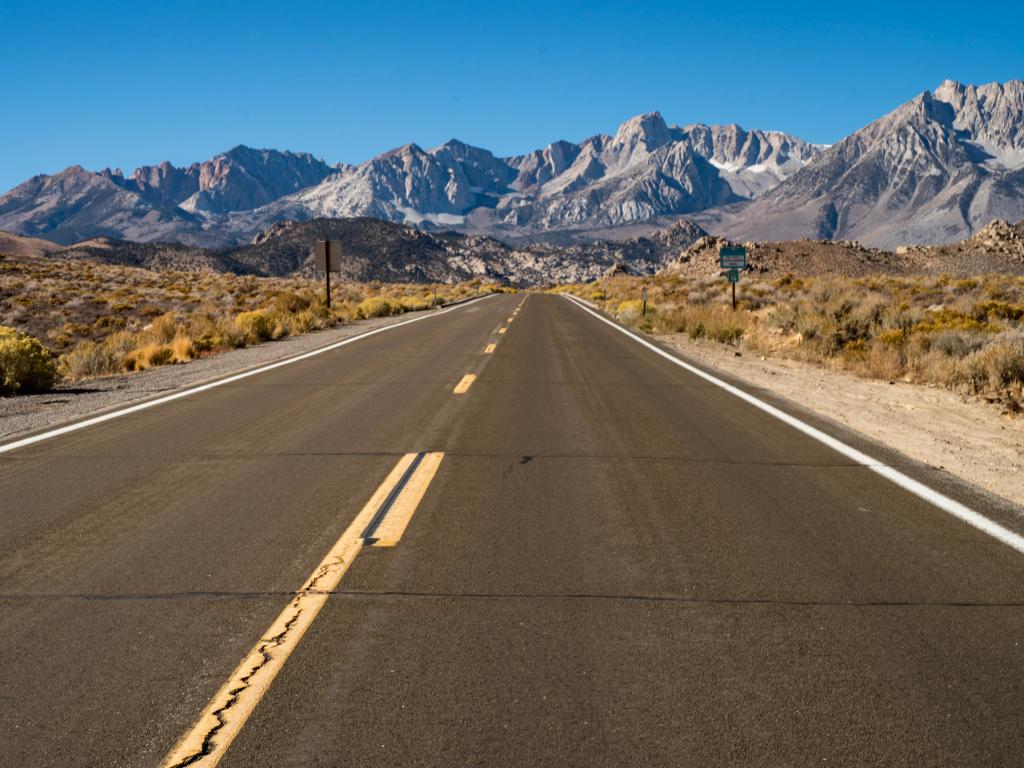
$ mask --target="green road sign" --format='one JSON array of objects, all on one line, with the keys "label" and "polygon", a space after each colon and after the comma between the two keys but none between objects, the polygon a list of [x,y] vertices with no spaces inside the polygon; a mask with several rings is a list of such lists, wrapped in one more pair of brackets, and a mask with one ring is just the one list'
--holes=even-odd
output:
[{"label": "green road sign", "polygon": [[739,282],[740,277],[740,273],[738,269],[733,268],[728,270],[727,275],[728,282],[734,284]]},{"label": "green road sign", "polygon": [[745,248],[738,246],[724,246],[720,248],[720,267],[723,269],[744,269],[747,267],[746,252]]}]

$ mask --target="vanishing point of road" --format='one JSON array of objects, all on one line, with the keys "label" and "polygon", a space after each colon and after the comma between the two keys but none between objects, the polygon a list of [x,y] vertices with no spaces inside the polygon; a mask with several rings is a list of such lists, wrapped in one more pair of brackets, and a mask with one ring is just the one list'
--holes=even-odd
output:
[{"label": "vanishing point of road", "polygon": [[[985,498],[785,405],[774,404],[812,427],[802,429],[563,296],[524,294],[485,298],[401,324],[303,359],[0,452],[0,765],[9,766],[811,766],[988,766],[1024,763],[1024,556],[1012,542],[1020,523]],[[967,521],[936,504],[930,493],[961,503],[982,521]],[[815,428],[838,438],[847,452],[815,436]]]}]

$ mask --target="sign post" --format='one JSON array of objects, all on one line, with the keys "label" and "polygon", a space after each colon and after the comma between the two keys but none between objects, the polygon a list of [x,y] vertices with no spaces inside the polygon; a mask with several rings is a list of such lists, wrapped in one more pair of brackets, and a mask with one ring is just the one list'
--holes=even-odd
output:
[{"label": "sign post", "polygon": [[646,287],[642,288],[642,317],[646,317],[647,305],[648,295],[648,291]]},{"label": "sign post", "polygon": [[340,272],[341,258],[341,243],[337,240],[316,241],[314,252],[316,269],[325,274],[326,302],[326,308],[331,309],[330,272]]},{"label": "sign post", "polygon": [[720,269],[727,270],[726,275],[728,281],[731,285],[732,297],[732,309],[736,310],[736,285],[739,281],[740,271],[747,268],[747,253],[745,248],[741,246],[722,246],[719,253],[720,257]]}]

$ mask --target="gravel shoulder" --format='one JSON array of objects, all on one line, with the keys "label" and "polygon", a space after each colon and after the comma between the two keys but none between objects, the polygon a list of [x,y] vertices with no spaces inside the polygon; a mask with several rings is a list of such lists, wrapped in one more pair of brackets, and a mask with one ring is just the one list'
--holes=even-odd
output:
[{"label": "gravel shoulder", "polygon": [[186,364],[162,366],[145,371],[98,378],[60,387],[46,394],[0,398],[0,441],[18,437],[40,430],[59,426],[90,416],[133,404],[187,387],[198,385],[236,373],[310,351],[373,329],[396,324],[418,316],[430,314],[428,310],[390,317],[376,318],[232,351],[192,361]]},{"label": "gravel shoulder", "polygon": [[830,370],[797,361],[761,357],[744,350],[738,357],[733,348],[711,342],[691,340],[687,335],[675,334],[657,337],[689,357],[757,387],[762,388],[878,442],[910,458],[939,469],[973,485],[1019,505],[1024,505],[1024,418],[1010,418],[988,403],[970,400],[948,390],[913,384],[864,379],[845,372]]}]

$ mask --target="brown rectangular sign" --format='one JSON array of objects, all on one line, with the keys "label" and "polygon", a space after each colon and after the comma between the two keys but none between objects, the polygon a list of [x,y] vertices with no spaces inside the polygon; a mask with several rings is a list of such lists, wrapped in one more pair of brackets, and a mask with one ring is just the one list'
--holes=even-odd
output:
[{"label": "brown rectangular sign", "polygon": [[314,249],[316,269],[320,272],[339,272],[341,268],[341,241],[333,240],[317,241]]}]

